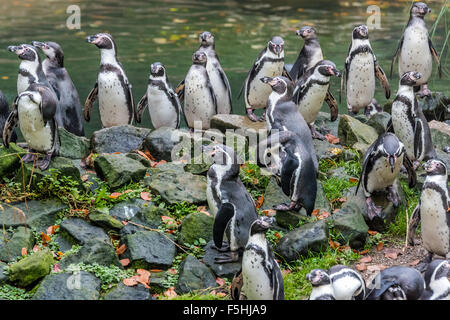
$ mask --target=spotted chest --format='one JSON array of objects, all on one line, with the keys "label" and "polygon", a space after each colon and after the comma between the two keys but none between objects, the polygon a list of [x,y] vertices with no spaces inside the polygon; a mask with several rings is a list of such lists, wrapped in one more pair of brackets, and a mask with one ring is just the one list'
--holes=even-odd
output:
[{"label": "spotted chest", "polygon": [[283,70],[284,64],[284,60],[280,60],[276,62],[268,61],[262,61],[262,66],[260,69],[252,79],[249,79],[250,83],[246,84],[245,88],[246,92],[246,107],[254,109],[266,108],[268,99],[273,89],[268,85],[259,80],[264,77],[272,77],[281,76]]},{"label": "spotted chest", "polygon": [[403,162],[403,155],[399,156],[395,163],[393,172],[392,173],[388,159],[384,157],[379,158],[374,164],[371,171],[368,173],[367,182],[367,189],[365,186],[365,191],[370,194],[376,191],[380,191],[392,185],[398,176]]},{"label": "spotted chest", "polygon": [[363,52],[354,56],[349,65],[348,69],[346,94],[347,100],[347,104],[358,110],[364,108],[370,104],[375,92],[374,58],[371,52]]},{"label": "spotted chest", "polygon": [[305,93],[298,105],[299,110],[302,115],[307,123],[310,124],[315,121],[324,101],[329,85],[323,85],[316,83],[311,85],[307,90],[306,95]]},{"label": "spotted chest", "polygon": [[164,127],[162,126],[176,128],[178,124],[178,111],[176,106],[172,102],[169,98],[166,91],[162,90],[157,87],[149,85],[148,88],[147,93],[149,112],[152,123],[155,128]]},{"label": "spotted chest", "polygon": [[[392,123],[395,133],[399,139],[404,145],[408,156],[411,159],[415,159],[414,152],[414,135],[415,137],[414,129],[414,119],[412,119],[412,111],[410,106],[401,101],[396,99],[392,105]],[[413,93],[411,88],[411,92],[402,92],[402,96],[403,95],[412,103],[414,103],[414,98],[412,97]]]}]

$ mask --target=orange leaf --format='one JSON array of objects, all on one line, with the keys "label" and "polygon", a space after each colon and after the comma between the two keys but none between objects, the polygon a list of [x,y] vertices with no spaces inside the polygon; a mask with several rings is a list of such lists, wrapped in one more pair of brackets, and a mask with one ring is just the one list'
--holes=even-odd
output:
[{"label": "orange leaf", "polygon": [[318,216],[320,211],[319,209],[314,209],[312,212],[312,216]]},{"label": "orange leaf", "polygon": [[22,256],[27,256],[28,253],[26,248],[22,248],[21,253]]},{"label": "orange leaf", "polygon": [[140,155],[146,159],[150,161],[153,160],[155,159],[151,159],[148,155],[143,152],[139,150],[135,151]]},{"label": "orange leaf", "polygon": [[220,286],[224,286],[225,284],[225,280],[219,277],[216,278],[216,283]]},{"label": "orange leaf", "polygon": [[318,220],[321,220],[326,218],[330,216],[330,213],[326,211],[322,211],[318,217],[317,216]]},{"label": "orange leaf", "polygon": [[218,292],[217,291],[216,296],[221,297],[225,297],[226,295],[226,293],[222,292]]},{"label": "orange leaf", "polygon": [[148,284],[150,283],[150,272],[144,269],[137,269],[137,271],[136,271],[138,274],[137,281],[142,284],[147,288],[149,288]]},{"label": "orange leaf", "polygon": [[339,138],[338,138],[333,135],[328,133],[328,134],[325,135],[325,137],[329,143],[334,144],[338,144],[340,142]]},{"label": "orange leaf", "polygon": [[372,260],[373,259],[369,256],[367,256],[360,259],[361,264],[362,263],[370,263]]},{"label": "orange leaf", "polygon": [[376,231],[368,230],[368,234],[373,236],[379,233]]},{"label": "orange leaf", "polygon": [[377,247],[377,251],[381,251],[383,249],[384,243],[381,241],[377,244],[376,249]]},{"label": "orange leaf", "polygon": [[161,272],[164,270],[160,269],[151,269],[150,272],[152,273],[156,273]]},{"label": "orange leaf", "polygon": [[262,212],[265,216],[272,217],[276,215],[276,210],[272,209],[266,209],[268,210],[263,210]]},{"label": "orange leaf", "polygon": [[352,183],[357,183],[359,180],[355,178],[349,178],[349,182]]},{"label": "orange leaf", "polygon": [[358,252],[362,255],[367,254],[369,251],[370,250],[366,249],[365,250]]},{"label": "orange leaf", "polygon": [[258,209],[262,206],[262,205],[264,201],[264,195],[261,195],[257,200],[255,204],[257,210]]},{"label": "orange leaf", "polygon": [[174,287],[170,287],[167,291],[164,292],[164,295],[170,298],[174,298],[177,297],[177,293],[175,292]]},{"label": "orange leaf", "polygon": [[358,271],[363,271],[367,270],[367,267],[365,263],[359,263],[361,264],[356,264],[356,266],[355,266]]},{"label": "orange leaf", "polygon": [[123,282],[126,286],[134,286],[138,284],[138,280],[137,282],[136,278],[132,277],[130,278],[124,279]]},{"label": "orange leaf", "polygon": [[48,242],[52,241],[51,240],[50,236],[41,232],[41,236],[43,243],[44,246],[46,246]]},{"label": "orange leaf", "polygon": [[51,235],[55,234],[55,231],[59,229],[59,225],[53,225],[49,227],[48,226],[47,232],[46,230],[47,235]]},{"label": "orange leaf", "polygon": [[336,249],[340,247],[340,244],[338,242],[334,241],[331,240],[331,237],[329,237],[329,241],[328,241],[330,246],[332,249]]},{"label": "orange leaf", "polygon": [[148,201],[151,201],[152,199],[151,195],[150,197],[150,192],[141,192],[140,195],[141,199]]},{"label": "orange leaf", "polygon": [[109,199],[110,198],[114,199],[117,198],[122,195],[122,193],[116,192],[112,193],[109,195]]},{"label": "orange leaf", "polygon": [[118,248],[116,250],[116,254],[119,255],[123,254],[126,251],[127,247],[125,244],[123,244]]}]

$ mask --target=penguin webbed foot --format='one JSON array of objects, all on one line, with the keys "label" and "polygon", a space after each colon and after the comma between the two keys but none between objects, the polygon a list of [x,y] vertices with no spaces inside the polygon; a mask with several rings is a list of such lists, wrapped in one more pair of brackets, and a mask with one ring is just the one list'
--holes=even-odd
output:
[{"label": "penguin webbed foot", "polygon": [[33,162],[36,158],[37,157],[36,154],[35,155],[31,149],[30,148],[29,153],[25,154],[22,158],[22,162],[24,163],[28,163]]},{"label": "penguin webbed foot", "polygon": [[39,169],[43,171],[47,170],[50,164],[51,160],[51,154],[47,154],[43,159],[39,160],[38,159],[37,165]]},{"label": "penguin webbed foot", "polygon": [[254,110],[252,109],[247,109],[247,114],[249,119],[254,122],[258,122],[259,120],[259,118],[254,114]]},{"label": "penguin webbed foot", "polygon": [[431,97],[432,92],[430,91],[432,90],[428,89],[427,85],[422,85],[420,91],[417,92],[417,95],[420,97]]},{"label": "penguin webbed foot", "polygon": [[326,140],[325,136],[321,134],[315,130],[314,125],[312,125],[310,126],[311,134],[313,139],[324,140],[322,141]]},{"label": "penguin webbed foot", "polygon": [[290,204],[283,203],[278,205],[273,206],[273,209],[279,211],[289,211],[293,210],[294,211],[298,211],[301,209],[301,205],[300,205],[295,202],[291,202]]},{"label": "penguin webbed foot", "polygon": [[369,196],[367,199],[366,197],[366,202],[368,209],[368,216],[370,220],[372,220],[377,216],[379,217],[381,213],[383,208],[381,207],[376,206],[372,199]]},{"label": "penguin webbed foot", "polygon": [[222,245],[220,248],[215,245],[211,245],[213,246],[211,247],[219,252],[228,252],[230,251],[230,247],[228,243],[229,242],[224,241],[223,240]]},{"label": "penguin webbed foot", "polygon": [[239,259],[239,254],[238,252],[230,251],[228,253],[224,253],[217,257],[215,257],[215,263],[220,264],[235,262],[237,262]]}]

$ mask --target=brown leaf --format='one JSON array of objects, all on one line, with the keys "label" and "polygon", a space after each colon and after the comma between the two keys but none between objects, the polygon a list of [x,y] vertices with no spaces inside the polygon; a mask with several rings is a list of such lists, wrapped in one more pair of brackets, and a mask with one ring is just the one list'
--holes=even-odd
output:
[{"label": "brown leaf", "polygon": [[339,138],[338,138],[333,135],[328,133],[328,134],[325,135],[326,140],[330,143],[333,144],[338,144],[340,142]]},{"label": "brown leaf", "polygon": [[55,234],[56,230],[58,230],[60,226],[58,225],[53,225],[49,227],[48,226],[46,233],[48,234],[46,235],[51,235]]},{"label": "brown leaf", "polygon": [[84,182],[86,182],[88,180],[89,176],[88,174],[85,174],[81,176],[81,180]]},{"label": "brown leaf", "polygon": [[379,233],[376,231],[368,230],[368,234],[372,236],[373,236]]},{"label": "brown leaf", "polygon": [[257,200],[255,203],[256,209],[259,209],[262,205],[264,201],[264,195],[261,195]]},{"label": "brown leaf", "polygon": [[123,254],[126,250],[127,248],[126,244],[122,244],[119,248],[116,249],[116,254],[119,255]]},{"label": "brown leaf", "polygon": [[365,250],[358,252],[362,255],[367,254],[369,251],[370,250],[366,249]]},{"label": "brown leaf", "polygon": [[148,289],[149,288],[150,278],[150,272],[144,269],[137,269],[138,276],[137,277],[137,281],[142,284]]},{"label": "brown leaf", "polygon": [[325,219],[326,218],[330,216],[331,215],[330,213],[326,211],[322,211],[318,217],[316,218],[319,220]]},{"label": "brown leaf", "polygon": [[161,272],[164,270],[160,269],[151,269],[150,272],[152,273],[156,273]]},{"label": "brown leaf", "polygon": [[138,282],[136,278],[135,277],[131,277],[131,278],[124,279],[123,282],[126,286],[134,286],[138,284]]},{"label": "brown leaf", "polygon": [[314,209],[312,212],[312,216],[316,216],[316,218],[319,214],[320,210],[318,209]]},{"label": "brown leaf", "polygon": [[366,257],[362,257],[360,260],[361,263],[370,263],[372,261],[372,257],[370,256],[364,256]]},{"label": "brown leaf", "polygon": [[262,212],[265,216],[272,217],[276,215],[276,210],[272,209],[265,209],[267,210],[263,210]]},{"label": "brown leaf", "polygon": [[417,260],[414,260],[408,264],[411,266],[415,266],[419,264],[420,260],[418,258]]},{"label": "brown leaf", "polygon": [[150,192],[141,192],[140,195],[141,199],[145,200],[146,201],[151,201],[152,199],[151,195],[150,197]]},{"label": "brown leaf", "polygon": [[361,271],[359,272],[363,271],[367,270],[367,267],[365,263],[359,263],[361,264],[356,264],[355,268],[359,271]]},{"label": "brown leaf", "polygon": [[175,269],[173,268],[170,268],[169,270],[168,268],[168,272],[173,275],[175,275],[179,272]]},{"label": "brown leaf", "polygon": [[335,241],[333,241],[332,242],[331,237],[329,237],[329,241],[328,241],[330,246],[332,249],[336,249],[340,247],[340,243]]},{"label": "brown leaf", "polygon": [[352,183],[357,183],[359,180],[356,178],[349,178],[349,182]]},{"label": "brown leaf", "polygon": [[219,277],[216,278],[216,283],[220,286],[224,286],[225,284],[225,280]]},{"label": "brown leaf", "polygon": [[42,232],[41,233],[41,238],[43,242],[43,245],[46,246],[51,240],[50,236]]},{"label": "brown leaf", "polygon": [[398,254],[401,254],[401,250],[396,249],[392,248],[387,248],[384,250],[384,254],[386,258],[390,258],[391,259],[396,260],[398,256]]},{"label": "brown leaf", "polygon": [[163,293],[165,297],[173,298],[177,297],[177,293],[175,292],[174,287],[170,287],[168,290]]},{"label": "brown leaf", "polygon": [[218,292],[217,291],[216,296],[221,297],[222,297],[222,298],[226,296],[226,293],[222,292]]},{"label": "brown leaf", "polygon": [[22,256],[27,256],[28,255],[27,248],[22,248],[21,253]]},{"label": "brown leaf", "polygon": [[122,223],[122,225],[126,226],[128,223],[129,222],[124,220],[120,222]]},{"label": "brown leaf", "polygon": [[381,241],[377,244],[376,249],[377,247],[377,251],[381,251],[383,249],[384,243]]},{"label": "brown leaf", "polygon": [[115,193],[111,193],[109,196],[109,198],[114,199],[115,199],[122,195],[122,193],[118,192],[114,192]]},{"label": "brown leaf", "polygon": [[368,266],[367,269],[369,272],[380,271],[381,271],[387,268],[387,266],[383,265],[370,265],[372,266]]}]

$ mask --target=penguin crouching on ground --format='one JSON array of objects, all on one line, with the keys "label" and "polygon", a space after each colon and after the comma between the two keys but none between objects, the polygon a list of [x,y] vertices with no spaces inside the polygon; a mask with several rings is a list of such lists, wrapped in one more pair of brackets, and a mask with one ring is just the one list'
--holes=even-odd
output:
[{"label": "penguin crouching on ground", "polygon": [[55,119],[56,110],[58,101],[53,90],[46,86],[34,83],[29,86],[28,90],[21,93],[15,99],[12,110],[5,124],[2,135],[2,142],[7,149],[14,129],[18,122],[20,129],[29,149],[29,153],[21,158],[24,163],[35,161],[36,157],[35,152],[44,154],[44,159],[38,160],[37,165],[41,170],[46,170],[50,163],[52,156],[58,155],[59,149],[58,125]]},{"label": "penguin crouching on ground", "polygon": [[122,125],[132,124],[134,116],[134,104],[132,92],[132,87],[117,56],[117,47],[112,35],[105,33],[98,34],[89,36],[85,39],[88,43],[96,45],[100,50],[101,55],[100,64],[100,68],[95,86],[91,91],[86,99],[84,111],[84,117],[86,121],[90,121],[90,113],[94,102],[98,97],[101,123],[103,128]]},{"label": "penguin crouching on ground", "polygon": [[278,264],[271,249],[271,246],[265,235],[273,221],[273,218],[262,216],[253,222],[250,228],[248,241],[243,254],[242,263],[242,268],[236,275],[232,282],[231,289],[231,298],[238,301],[241,297],[241,290],[247,299],[252,300],[284,300],[284,287],[282,275]]},{"label": "penguin crouching on ground", "polygon": [[438,259],[433,261],[429,264],[424,276],[426,287],[424,292],[420,298],[420,300],[450,300],[450,282],[448,279],[450,272],[450,263],[447,261]]},{"label": "penguin crouching on ground", "polygon": [[315,269],[308,273],[306,277],[308,281],[312,284],[312,291],[310,295],[309,300],[336,300],[332,283],[331,279],[326,270],[320,269]]},{"label": "penguin crouching on ground", "polygon": [[145,94],[138,103],[136,114],[136,122],[141,123],[143,111],[148,107],[152,124],[155,129],[162,127],[168,127],[178,129],[180,126],[182,110],[180,100],[170,84],[163,64],[159,62],[151,64],[147,90]]},{"label": "penguin crouching on ground", "polygon": [[[6,121],[10,113],[9,106],[9,105],[2,91],[0,89],[0,133],[3,133],[3,130],[6,123]],[[14,129],[11,133],[10,141],[15,143],[17,140],[17,135]]]},{"label": "penguin crouching on ground", "polygon": [[41,42],[33,41],[32,44],[43,51],[47,58],[42,63],[43,70],[50,84],[59,98],[59,107],[62,123],[62,127],[68,131],[78,136],[84,136],[84,132],[82,116],[82,109],[78,92],[73,83],[67,71],[64,66],[64,54],[62,49],[56,42]]},{"label": "penguin crouching on ground", "polygon": [[330,277],[332,283],[334,294],[336,300],[363,300],[365,296],[366,292],[366,287],[365,282],[361,275],[356,271],[343,265],[335,265],[328,270],[328,274]]},{"label": "penguin crouching on ground", "polygon": [[426,14],[432,12],[424,2],[415,2],[411,7],[409,20],[400,41],[397,49],[392,60],[390,75],[392,79],[392,70],[397,56],[399,56],[398,70],[401,77],[405,72],[413,71],[420,72],[422,76],[416,83],[417,88],[420,88],[419,95],[423,96],[427,95],[431,95],[431,91],[428,89],[427,84],[432,72],[432,60],[434,59],[438,67],[439,78],[443,77],[439,59],[439,55],[434,47],[429,35],[424,18]]},{"label": "penguin crouching on ground", "polygon": [[398,207],[401,200],[393,185],[399,174],[403,163],[408,173],[408,178],[409,186],[412,187],[416,184],[416,175],[413,166],[406,153],[403,143],[392,133],[384,133],[369,147],[364,156],[362,171],[355,193],[357,194],[360,186],[362,186],[366,199],[366,203],[368,208],[368,215],[370,219],[380,215],[382,208],[376,206],[371,198],[372,192],[386,190],[388,193],[387,199],[393,203],[394,207]]},{"label": "penguin crouching on ground", "polygon": [[[248,241],[250,226],[258,218],[255,204],[239,177],[240,165],[236,153],[231,148],[218,144],[203,147],[203,153],[208,158],[212,164],[207,174],[207,188],[206,192],[208,205],[215,218],[213,228],[213,238],[216,248],[221,252],[223,252],[222,256],[216,259],[216,263],[223,263],[239,261],[239,253],[243,251]],[[223,244],[223,238],[226,233],[227,243]]]},{"label": "penguin crouching on ground", "polygon": [[350,115],[356,115],[362,109],[370,105],[375,93],[375,76],[379,80],[385,92],[386,99],[390,98],[390,89],[388,80],[384,72],[378,63],[369,41],[368,29],[366,25],[361,25],[354,28],[352,34],[352,42],[349,49],[345,64],[344,75],[341,80],[341,97],[344,84],[348,111]]}]

